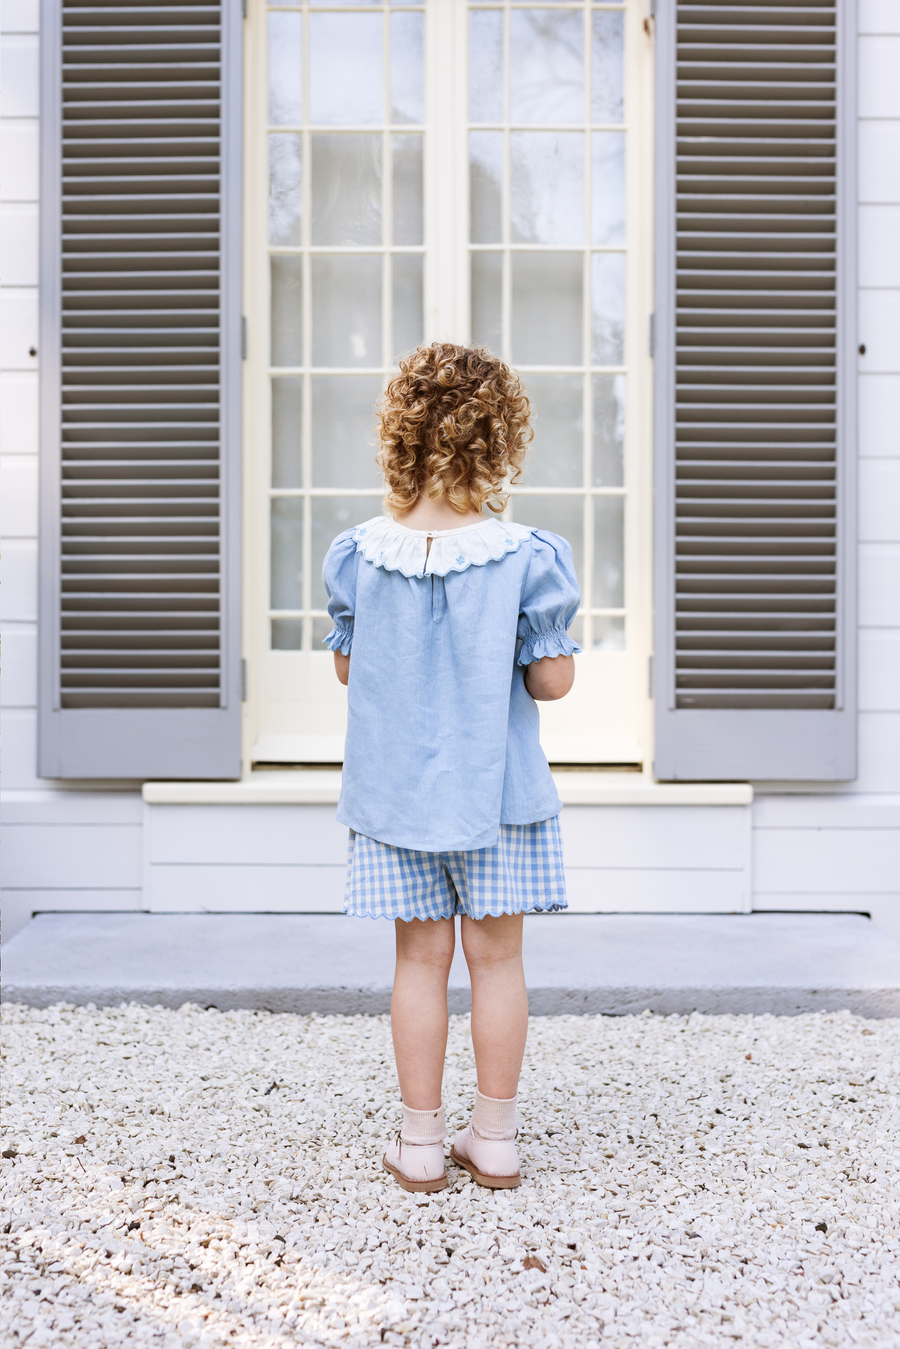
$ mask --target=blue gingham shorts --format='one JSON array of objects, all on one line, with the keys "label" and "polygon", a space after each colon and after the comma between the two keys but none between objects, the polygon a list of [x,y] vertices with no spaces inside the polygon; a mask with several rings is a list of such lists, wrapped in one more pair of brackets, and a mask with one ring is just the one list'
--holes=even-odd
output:
[{"label": "blue gingham shorts", "polygon": [[473,851],[423,852],[387,845],[350,830],[344,912],[353,915],[405,920],[451,918],[460,913],[474,919],[511,913],[557,911],[567,908],[561,838],[558,816],[544,821],[526,825],[500,824],[498,844]]}]

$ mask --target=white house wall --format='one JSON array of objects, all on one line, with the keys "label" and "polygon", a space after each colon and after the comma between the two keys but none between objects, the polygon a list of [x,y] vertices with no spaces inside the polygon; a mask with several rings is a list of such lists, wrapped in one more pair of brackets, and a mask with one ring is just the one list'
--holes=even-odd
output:
[{"label": "white house wall", "polygon": [[[860,343],[860,486],[859,777],[839,787],[757,784],[753,807],[569,806],[564,813],[571,902],[577,912],[604,909],[720,912],[770,909],[866,911],[900,939],[900,249],[900,4],[895,0],[860,0]],[[334,821],[334,806],[145,806],[136,790],[66,786],[36,778],[37,412],[37,319],[37,229],[38,44],[36,0],[7,0],[2,12],[3,115],[0,121],[0,472],[2,476],[3,607],[4,845],[3,938],[7,939],[33,912],[51,909],[335,910],[340,908],[346,836]]]}]

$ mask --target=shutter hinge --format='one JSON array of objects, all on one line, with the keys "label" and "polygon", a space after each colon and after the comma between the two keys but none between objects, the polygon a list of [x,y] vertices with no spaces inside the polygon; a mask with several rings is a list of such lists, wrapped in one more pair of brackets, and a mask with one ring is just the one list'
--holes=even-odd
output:
[{"label": "shutter hinge", "polygon": [[247,662],[246,658],[241,658],[240,667],[240,680],[241,702],[247,702]]},{"label": "shutter hinge", "polygon": [[242,15],[245,20],[248,18],[248,6],[249,0],[242,0]]},{"label": "shutter hinge", "polygon": [[241,359],[246,361],[248,354],[248,328],[246,316],[241,316]]},{"label": "shutter hinge", "polygon": [[649,349],[649,354],[651,358],[655,357],[655,313],[651,313],[649,317],[649,333],[648,337]]},{"label": "shutter hinge", "polygon": [[652,700],[654,696],[654,657],[651,653],[648,657],[648,697]]},{"label": "shutter hinge", "polygon": [[[655,18],[656,16],[657,0],[649,0],[649,11],[651,18]],[[246,6],[246,0],[245,1]]]}]

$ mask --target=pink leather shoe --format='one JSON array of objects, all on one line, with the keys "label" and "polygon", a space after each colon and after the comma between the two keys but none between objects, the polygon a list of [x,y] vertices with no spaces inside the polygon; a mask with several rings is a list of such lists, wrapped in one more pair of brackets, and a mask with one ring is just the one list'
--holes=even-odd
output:
[{"label": "pink leather shoe", "polygon": [[514,1140],[495,1141],[483,1139],[474,1135],[471,1125],[458,1133],[451,1148],[451,1159],[458,1165],[466,1169],[478,1184],[492,1189],[515,1188],[521,1184],[518,1155]]},{"label": "pink leather shoe", "polygon": [[413,1144],[403,1142],[399,1134],[389,1143],[383,1158],[383,1166],[397,1181],[404,1190],[415,1193],[440,1191],[449,1185],[446,1169],[443,1143]]}]

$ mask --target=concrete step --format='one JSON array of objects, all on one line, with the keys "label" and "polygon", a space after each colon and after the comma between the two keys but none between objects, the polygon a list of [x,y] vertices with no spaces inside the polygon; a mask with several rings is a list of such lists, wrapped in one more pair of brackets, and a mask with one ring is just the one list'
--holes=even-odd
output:
[{"label": "concrete step", "polygon": [[[845,1009],[871,1017],[900,1016],[900,946],[866,918],[853,914],[759,914],[747,915],[531,915],[525,923],[525,961],[532,1014],[640,1012],[646,1008],[661,1013],[797,1013]],[[243,1008],[302,1013],[379,1013],[388,1011],[393,968],[393,931],[390,922],[331,915],[82,913],[38,915],[4,947],[2,999],[41,1007],[60,1002],[106,1006],[128,1001],[175,1008],[187,1002],[224,1009]],[[452,1012],[469,1010],[468,976],[458,942],[448,992]]]}]

